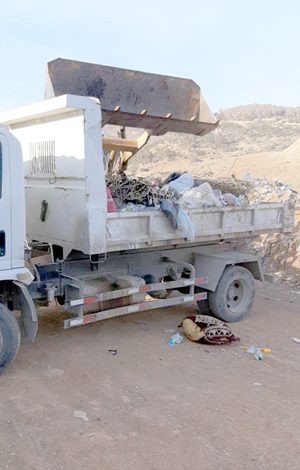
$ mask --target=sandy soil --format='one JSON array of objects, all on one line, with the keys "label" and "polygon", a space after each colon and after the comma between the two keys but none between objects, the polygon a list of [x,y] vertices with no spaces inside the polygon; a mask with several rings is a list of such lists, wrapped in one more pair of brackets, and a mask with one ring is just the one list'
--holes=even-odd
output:
[{"label": "sandy soil", "polygon": [[[299,177],[300,167],[300,148],[299,129],[296,140],[290,145],[282,150],[267,151],[263,145],[255,142],[253,135],[251,141],[256,151],[247,152],[247,146],[243,146],[243,139],[238,140],[238,151],[226,152],[224,148],[215,147],[216,153],[211,153],[212,146],[206,147],[200,151],[202,140],[196,141],[188,141],[186,136],[175,134],[173,138],[168,135],[164,136],[158,141],[154,140],[151,145],[140,152],[133,158],[128,168],[128,172],[138,176],[160,175],[165,176],[174,171],[188,171],[194,175],[202,176],[209,173],[214,177],[229,177],[234,176],[241,179],[248,175],[253,177],[264,178],[271,180],[277,179],[287,184],[293,189],[300,192],[300,181]],[[228,128],[225,134],[228,139],[233,138]],[[275,131],[272,140],[281,140]],[[242,125],[244,121],[240,121],[236,124]]]},{"label": "sandy soil", "polygon": [[[229,178],[233,174],[237,179],[242,179],[247,175],[260,178],[266,178],[272,181],[277,179],[287,184],[293,189],[300,192],[300,182],[299,178],[300,170],[300,149],[299,154],[292,156],[285,152],[266,152],[256,153],[235,157],[231,156],[218,159],[206,158],[201,163],[185,158],[178,160],[173,164],[167,160],[163,160],[158,165],[152,165],[146,162],[141,162],[133,174],[137,176],[147,176],[151,175],[155,176],[159,175],[166,176],[176,169],[176,171],[188,171],[194,175],[202,176],[210,174],[214,177],[225,177]],[[129,174],[131,169],[129,165]]]},{"label": "sandy soil", "polygon": [[207,161],[198,168],[198,172],[209,170],[218,177],[235,175],[238,178],[242,178],[246,175],[250,175],[254,177],[265,178],[272,180],[277,179],[287,184],[296,191],[300,192],[299,172],[300,174],[300,150],[298,155],[291,156],[285,151],[283,152],[267,152],[255,153],[238,157],[229,157],[221,159],[217,161]]},{"label": "sandy soil", "polygon": [[[300,415],[299,398],[300,382],[299,369],[300,345],[293,342],[290,337],[300,336],[299,305],[300,292],[296,293],[283,285],[258,285],[258,295],[252,314],[244,321],[233,325],[235,332],[241,336],[241,344],[224,347],[199,345],[186,340],[172,349],[168,346],[168,340],[185,314],[187,308],[179,307],[114,319],[81,328],[64,331],[61,324],[62,316],[57,312],[51,315],[43,313],[37,342],[33,345],[23,345],[15,363],[0,379],[0,469],[24,470],[83,469],[109,470],[172,469],[180,470],[237,469],[298,469],[300,460]],[[271,352],[259,363],[249,354],[241,350],[240,346],[252,344],[273,348]],[[86,420],[74,417],[75,410],[86,413]],[[118,349],[117,355],[113,356],[108,349]]]}]

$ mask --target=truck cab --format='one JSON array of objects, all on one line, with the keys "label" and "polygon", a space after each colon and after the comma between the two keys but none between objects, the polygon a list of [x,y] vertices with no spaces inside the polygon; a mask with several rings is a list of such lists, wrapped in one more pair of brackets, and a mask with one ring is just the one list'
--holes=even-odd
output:
[{"label": "truck cab", "polygon": [[16,278],[18,269],[23,270],[24,266],[25,219],[23,166],[22,154],[20,145],[16,138],[4,128],[0,127],[0,279]]},{"label": "truck cab", "polygon": [[[21,146],[16,138],[4,127],[0,127],[0,373],[9,366],[16,356],[20,345],[21,331],[19,324],[12,310],[14,306],[19,308],[24,312],[23,325],[28,333],[28,315],[35,320],[36,314],[34,305],[25,286],[33,281],[33,275],[25,266],[24,255],[25,233],[25,212],[23,166]],[[31,336],[36,335],[37,329],[37,322],[30,321]],[[11,302],[14,297],[15,303]]]}]

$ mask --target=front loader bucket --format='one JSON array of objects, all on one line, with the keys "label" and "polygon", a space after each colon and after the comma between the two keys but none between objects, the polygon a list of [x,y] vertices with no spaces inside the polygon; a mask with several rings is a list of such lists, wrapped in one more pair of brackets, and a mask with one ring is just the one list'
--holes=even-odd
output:
[{"label": "front loader bucket", "polygon": [[63,59],[57,59],[47,64],[45,94],[46,99],[65,94],[71,94],[98,97],[101,103],[103,121],[102,125],[109,124],[146,129],[153,135],[160,135],[170,131],[200,135],[204,135],[217,127],[218,123],[204,100],[199,86],[192,80],[130,70]]}]

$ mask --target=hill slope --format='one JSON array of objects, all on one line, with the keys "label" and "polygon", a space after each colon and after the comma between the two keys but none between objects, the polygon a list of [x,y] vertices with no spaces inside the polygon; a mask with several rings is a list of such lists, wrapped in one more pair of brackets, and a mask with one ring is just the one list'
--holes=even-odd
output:
[{"label": "hill slope", "polygon": [[300,192],[300,180],[299,176],[300,164],[300,107],[294,108],[255,104],[232,108],[222,111],[217,114],[220,124],[217,130],[201,138],[195,136],[180,134],[169,134],[158,137],[151,137],[149,144],[134,157],[129,167],[129,171],[134,174],[142,175],[159,173],[163,175],[175,170],[189,171],[195,174],[202,174],[209,171],[217,176],[229,176],[234,173],[238,178],[248,174],[261,177],[278,178],[289,184]]}]

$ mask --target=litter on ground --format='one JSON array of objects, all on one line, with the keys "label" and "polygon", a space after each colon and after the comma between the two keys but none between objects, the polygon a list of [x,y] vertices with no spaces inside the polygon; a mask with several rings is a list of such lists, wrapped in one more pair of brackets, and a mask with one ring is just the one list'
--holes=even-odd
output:
[{"label": "litter on ground", "polygon": [[168,343],[171,348],[172,346],[173,348],[174,344],[180,344],[183,340],[183,338],[179,333],[178,331],[176,334],[171,337]]},{"label": "litter on ground", "polygon": [[248,353],[253,354],[254,354],[255,359],[259,361],[263,359],[263,357],[264,357],[261,349],[257,347],[254,346],[250,346],[247,350]]},{"label": "litter on ground", "polygon": [[[264,347],[260,348],[262,347],[259,348],[261,352],[266,353],[271,353],[272,351],[272,349]],[[253,346],[247,347],[249,346],[242,346],[241,349],[246,350],[248,352],[252,352],[252,350]],[[251,351],[248,350],[251,349]]]},{"label": "litter on ground", "polygon": [[114,356],[117,355],[118,351],[117,349],[109,349],[110,354]]},{"label": "litter on ground", "polygon": [[293,337],[292,340],[296,343],[300,344],[300,339],[295,337]]},{"label": "litter on ground", "polygon": [[89,419],[86,412],[82,410],[75,410],[73,413],[73,417],[81,419],[86,422],[90,421],[89,420]]}]

